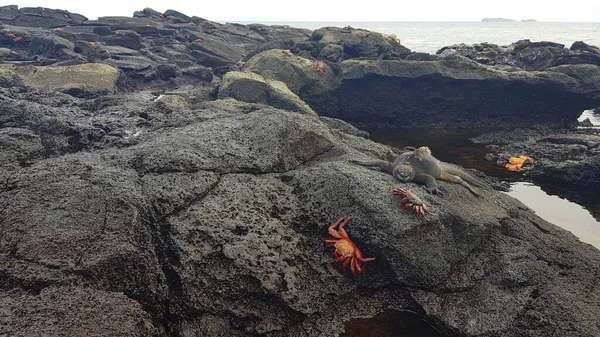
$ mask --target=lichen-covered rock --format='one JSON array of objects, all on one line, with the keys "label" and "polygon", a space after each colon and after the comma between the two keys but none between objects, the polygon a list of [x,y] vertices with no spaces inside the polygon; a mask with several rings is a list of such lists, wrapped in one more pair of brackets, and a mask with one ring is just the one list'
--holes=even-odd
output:
[{"label": "lichen-covered rock", "polygon": [[252,103],[263,103],[278,108],[307,114],[316,115],[314,111],[294,93],[290,91],[284,82],[265,79],[261,76],[251,72],[228,72],[224,77],[219,89],[218,98],[225,98],[230,97],[242,101]]},{"label": "lichen-covered rock", "polygon": [[[0,65],[0,72],[4,78],[10,79],[16,76],[20,84],[34,89],[55,90],[62,91],[76,95],[105,93],[115,91],[119,77],[119,71],[113,67],[103,64],[83,64],[74,66],[38,67],[27,66],[23,67],[14,66]],[[9,79],[7,83],[12,83]]]},{"label": "lichen-covered rock", "polygon": [[[271,79],[283,81],[293,93],[301,97],[308,93],[321,93],[336,85],[339,79],[335,74],[335,68],[331,68],[329,64],[321,61],[311,60],[294,55],[289,55],[281,50],[274,49],[259,53],[246,62],[244,66],[244,70],[253,72],[262,76],[267,79]],[[317,70],[317,62],[321,62],[323,68],[322,73]]]}]

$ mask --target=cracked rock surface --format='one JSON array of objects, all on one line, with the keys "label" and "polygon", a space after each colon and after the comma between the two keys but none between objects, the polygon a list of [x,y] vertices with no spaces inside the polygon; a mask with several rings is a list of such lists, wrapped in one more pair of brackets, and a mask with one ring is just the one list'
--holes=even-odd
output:
[{"label": "cracked rock surface", "polygon": [[[21,88],[0,90],[4,106],[0,136],[2,151],[0,202],[0,335],[68,335],[163,336],[334,336],[343,331],[343,322],[352,318],[373,316],[386,309],[415,311],[447,336],[597,336],[600,332],[599,252],[569,233],[541,219],[516,200],[490,189],[476,197],[461,186],[442,183],[447,197],[427,195],[415,184],[400,184],[391,175],[351,164],[350,159],[388,158],[390,149],[317,117],[229,99],[198,102],[174,94],[157,101],[147,91],[87,98]],[[354,216],[347,231],[366,257],[376,257],[375,261],[365,263],[366,273],[355,279],[344,274],[322,242],[328,226],[341,216]],[[400,186],[414,189],[438,216],[423,223],[403,210],[391,189]]]}]

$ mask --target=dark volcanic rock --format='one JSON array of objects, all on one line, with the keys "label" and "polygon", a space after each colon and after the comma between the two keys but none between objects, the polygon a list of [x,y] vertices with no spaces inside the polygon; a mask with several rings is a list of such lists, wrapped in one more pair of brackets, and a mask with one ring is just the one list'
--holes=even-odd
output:
[{"label": "dark volcanic rock", "polygon": [[600,189],[600,133],[596,130],[565,130],[561,131],[549,130],[535,130],[519,129],[508,132],[504,131],[485,134],[472,139],[475,143],[486,144],[491,151],[487,158],[499,165],[503,166],[511,156],[528,155],[535,159],[534,167],[524,175],[540,181],[572,186],[589,189]]},{"label": "dark volcanic rock", "polygon": [[445,47],[436,52],[442,55],[452,52],[469,58],[480,63],[488,65],[512,66],[527,70],[543,70],[560,65],[571,64],[585,64],[600,65],[600,52],[597,47],[590,46],[581,41],[574,42],[570,49],[566,49],[562,44],[544,41],[540,42],[532,42],[529,40],[520,40],[508,46],[499,46],[494,44],[486,43],[471,45],[462,44]]},{"label": "dark volcanic rock", "polygon": [[20,9],[16,6],[12,5],[8,6],[0,7],[0,23],[19,26],[30,27],[41,27],[46,28],[63,27],[69,25],[79,25],[88,19],[81,15],[68,12],[64,10],[58,10],[39,7],[32,8],[26,7]]},{"label": "dark volcanic rock", "polygon": [[[132,18],[106,18],[53,32],[30,28],[2,32],[2,46],[29,58],[29,44],[41,33],[73,43],[76,58],[52,62],[49,49],[36,56],[51,64],[94,57],[119,67],[128,77],[102,63],[66,68],[0,67],[0,143],[0,336],[52,335],[97,336],[338,336],[348,319],[373,316],[387,309],[414,312],[449,337],[516,336],[600,336],[600,287],[596,286],[600,268],[600,252],[569,233],[541,219],[515,199],[493,190],[482,190],[479,198],[458,184],[440,183],[447,197],[424,194],[418,185],[401,183],[389,174],[352,164],[353,159],[389,159],[391,149],[364,138],[365,134],[339,120],[282,110],[263,104],[215,98],[218,85],[225,92],[235,81],[253,78],[251,73],[230,73],[222,80],[213,74],[227,71],[256,46],[269,42],[269,38],[243,25],[222,25],[195,17],[191,21],[147,9]],[[259,102],[290,108],[290,95],[273,95],[280,83],[271,80],[283,75],[289,89],[323,111],[348,111],[349,120],[361,113],[402,123],[435,123],[469,119],[485,110],[489,123],[520,117],[519,124],[528,123],[527,108],[553,124],[559,121],[552,104],[569,120],[571,111],[592,103],[597,108],[597,71],[587,65],[565,66],[541,73],[503,71],[484,67],[459,55],[436,61],[404,61],[404,48],[381,34],[328,30],[316,40],[295,45],[305,57],[272,50],[254,56],[245,66],[274,84],[265,89],[260,83],[230,89],[231,96],[260,97]],[[366,257],[377,257],[357,279],[344,274],[323,242],[328,226],[342,215],[355,217],[346,230]],[[112,74],[109,89],[90,95],[65,94],[27,84],[20,75],[54,74],[75,69],[74,76],[90,68]],[[405,211],[391,191],[397,186],[414,189],[434,214],[425,223]],[[395,58],[391,60],[345,60],[340,63],[314,60],[308,50],[334,58],[338,50],[343,47],[343,57]],[[138,45],[106,45],[122,30]],[[446,105],[453,110],[444,121],[436,108]],[[104,83],[103,76],[93,76],[88,82]],[[66,77],[51,76],[63,86]],[[487,109],[500,102],[499,110]],[[10,17],[11,9],[0,11]]]},{"label": "dark volcanic rock", "polygon": [[37,335],[50,336],[89,336],[156,337],[160,336],[147,313],[143,311],[137,302],[120,293],[99,291],[91,289],[85,289],[68,287],[49,287],[42,290],[38,295],[19,291],[0,293],[0,306],[3,310],[0,319],[0,334],[8,336],[25,337]]},{"label": "dark volcanic rock", "polygon": [[[173,93],[160,99],[142,92],[85,99],[12,89],[0,92],[10,115],[2,121],[0,143],[17,155],[0,166],[0,308],[0,334],[27,336],[37,331],[66,332],[74,335],[173,336],[200,335],[223,336],[336,336],[343,328],[343,322],[355,317],[373,316],[385,309],[409,310],[425,318],[448,336],[595,336],[599,334],[600,289],[595,286],[600,264],[600,252],[561,229],[542,220],[516,200],[493,190],[483,190],[478,198],[459,185],[443,183],[447,198],[424,194],[415,184],[401,184],[389,174],[351,164],[350,159],[386,158],[391,154],[389,148],[357,136],[339,123],[324,123],[320,118],[227,99],[195,104]],[[347,231],[366,257],[376,257],[376,261],[365,263],[366,273],[355,279],[342,273],[330,250],[324,251],[322,241],[332,220],[349,215],[355,216]],[[419,194],[437,216],[424,223],[406,213],[390,190],[401,185]],[[109,138],[118,136],[119,128],[136,132],[129,143],[108,143]],[[103,133],[90,137],[80,132],[93,127]],[[85,140],[89,144],[64,148]]]},{"label": "dark volcanic rock", "polygon": [[379,33],[361,29],[347,29],[335,27],[324,27],[314,31],[312,35],[312,39],[314,43],[312,54],[316,56],[323,53],[322,49],[332,45],[336,45],[342,48],[342,55],[338,61],[354,58],[369,58],[389,60],[390,59],[401,59],[410,53],[410,50],[394,40]]},{"label": "dark volcanic rock", "polygon": [[543,125],[554,126],[575,125],[582,111],[600,104],[600,67],[589,65],[572,65],[555,67],[546,72],[506,71],[481,65],[465,57],[453,55],[434,61],[382,60],[347,60],[338,64],[325,64],[323,74],[319,74],[311,61],[289,56],[277,51],[267,51],[254,57],[246,63],[245,69],[259,74],[265,77],[282,81],[312,107],[318,114],[342,119],[353,124],[370,128],[381,126],[409,127],[499,127],[529,125]]}]

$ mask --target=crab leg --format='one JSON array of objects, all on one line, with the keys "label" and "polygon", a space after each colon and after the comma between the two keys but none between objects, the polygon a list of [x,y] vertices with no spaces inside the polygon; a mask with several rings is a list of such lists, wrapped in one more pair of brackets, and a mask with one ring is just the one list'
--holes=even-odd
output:
[{"label": "crab leg", "polygon": [[353,217],[348,217],[339,225],[338,232],[339,234],[342,238],[347,239],[350,241],[351,241],[347,233],[344,228],[347,224],[351,222],[352,218]]},{"label": "crab leg", "polygon": [[355,259],[356,268],[358,273],[364,273],[365,271],[365,270],[361,265],[358,259]]},{"label": "crab leg", "polygon": [[342,266],[344,274],[346,273],[346,267],[351,260],[350,258],[349,258],[345,260]]},{"label": "crab leg", "polygon": [[328,228],[328,233],[335,238],[339,239],[342,238],[342,237],[335,228],[337,226],[344,221],[344,217],[341,217],[334,223],[329,227]]}]

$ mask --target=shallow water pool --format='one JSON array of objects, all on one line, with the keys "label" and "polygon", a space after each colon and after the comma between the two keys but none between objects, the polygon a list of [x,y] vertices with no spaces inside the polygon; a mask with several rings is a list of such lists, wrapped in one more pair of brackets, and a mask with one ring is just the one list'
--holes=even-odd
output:
[{"label": "shallow water pool", "polygon": [[600,223],[591,211],[578,204],[558,195],[551,195],[545,192],[541,187],[529,182],[515,182],[511,184],[511,190],[507,194],[517,199],[530,208],[540,217],[551,223],[559,225],[561,227],[570,231],[578,237],[583,242],[590,243],[600,250]]}]

